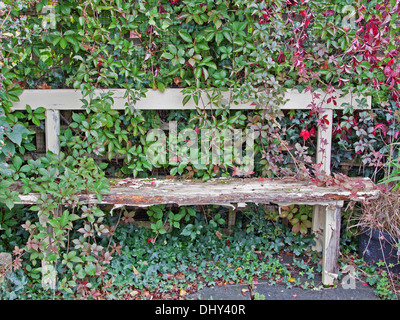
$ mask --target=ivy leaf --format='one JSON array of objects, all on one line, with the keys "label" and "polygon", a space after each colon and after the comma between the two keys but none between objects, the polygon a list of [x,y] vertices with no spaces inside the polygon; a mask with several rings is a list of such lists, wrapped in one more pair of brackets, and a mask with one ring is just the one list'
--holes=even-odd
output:
[{"label": "ivy leaf", "polygon": [[20,172],[26,172],[24,173],[31,171],[32,169],[33,168],[29,165],[27,164],[23,166],[22,166],[20,170]]},{"label": "ivy leaf", "polygon": [[163,225],[163,221],[162,220],[158,220],[155,225],[156,230],[157,229],[161,229]]},{"label": "ivy leaf", "polygon": [[16,124],[13,128],[13,132],[12,132],[8,134],[8,137],[11,141],[19,146],[21,145],[22,139],[25,135],[29,134],[29,130],[24,127],[24,126],[20,124]]},{"label": "ivy leaf", "polygon": [[7,198],[5,201],[6,206],[11,210],[14,206],[14,203],[12,199],[11,198]]},{"label": "ivy leaf", "polygon": [[23,161],[21,157],[15,157],[13,160],[14,169],[17,171],[21,168]]},{"label": "ivy leaf", "polygon": [[202,74],[202,69],[200,68],[195,68],[194,71],[194,75],[196,78],[200,78]]},{"label": "ivy leaf", "polygon": [[190,43],[194,42],[193,41],[189,33],[185,30],[179,30],[178,32],[182,39],[187,42]]},{"label": "ivy leaf", "polygon": [[216,70],[217,70],[217,67],[215,63],[213,62],[209,62],[205,63],[205,65]]},{"label": "ivy leaf", "polygon": [[89,263],[89,264],[85,266],[85,270],[86,274],[90,276],[94,276],[96,273],[96,265],[92,263]]},{"label": "ivy leaf", "polygon": [[161,56],[161,58],[166,58],[164,59],[170,60],[174,58],[173,54],[166,52],[164,52]]},{"label": "ivy leaf", "polygon": [[190,95],[186,95],[183,100],[182,104],[184,105],[182,106],[186,105],[189,100],[190,100],[191,96]]},{"label": "ivy leaf", "polygon": [[207,80],[209,76],[208,70],[206,68],[202,68],[203,73],[204,75],[204,79]]},{"label": "ivy leaf", "polygon": [[15,145],[10,141],[6,141],[6,142],[2,149],[1,150],[4,154],[6,156],[11,158],[15,153]]},{"label": "ivy leaf", "polygon": [[69,216],[68,211],[65,211],[62,216],[60,220],[60,223],[62,227],[65,227],[69,221]]},{"label": "ivy leaf", "polygon": [[81,217],[75,214],[70,214],[68,217],[68,218],[70,221],[74,221],[81,218]]},{"label": "ivy leaf", "polygon": [[57,254],[53,252],[52,252],[48,253],[48,254],[46,258],[46,261],[55,261],[57,258]]},{"label": "ivy leaf", "polygon": [[65,38],[61,38],[60,43],[61,48],[64,49],[66,48],[67,44],[67,40]]}]

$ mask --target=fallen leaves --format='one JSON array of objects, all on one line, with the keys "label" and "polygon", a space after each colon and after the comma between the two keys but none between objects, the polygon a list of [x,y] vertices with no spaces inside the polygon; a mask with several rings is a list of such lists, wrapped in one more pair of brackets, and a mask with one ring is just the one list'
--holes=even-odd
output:
[{"label": "fallen leaves", "polygon": [[141,276],[141,273],[133,266],[132,265],[132,269],[135,275]]},{"label": "fallen leaves", "polygon": [[123,298],[125,300],[183,300],[190,299],[189,295],[197,292],[197,283],[186,283],[180,286],[176,285],[171,286],[168,290],[161,290],[157,288],[153,290],[146,288],[141,289],[134,287],[129,288]]},{"label": "fallen leaves", "polygon": [[185,274],[181,272],[179,272],[175,274],[175,278],[178,280],[185,280],[186,278]]},{"label": "fallen leaves", "polygon": [[137,296],[139,293],[139,291],[135,290],[134,290],[130,292],[130,295],[133,297]]},{"label": "fallen leaves", "polygon": [[45,82],[41,83],[43,84],[39,84],[35,87],[38,89],[51,89],[51,86],[47,85],[47,83]]},{"label": "fallen leaves", "polygon": [[179,294],[179,295],[183,296],[187,295],[187,291],[183,290],[185,289],[180,289]]},{"label": "fallen leaves", "polygon": [[241,291],[242,295],[246,296],[247,292],[249,292],[249,289],[243,288]]},{"label": "fallen leaves", "polygon": [[180,87],[181,82],[182,84],[182,79],[179,77],[175,77],[173,80],[176,86]]}]

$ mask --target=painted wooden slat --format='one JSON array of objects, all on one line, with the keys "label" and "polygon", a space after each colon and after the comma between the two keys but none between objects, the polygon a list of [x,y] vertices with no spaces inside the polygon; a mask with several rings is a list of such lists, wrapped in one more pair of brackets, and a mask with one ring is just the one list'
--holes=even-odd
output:
[{"label": "painted wooden slat", "polygon": [[45,133],[46,149],[46,151],[50,151],[56,154],[59,154],[60,150],[60,142],[58,138],[58,136],[60,133],[60,110],[46,109]]},{"label": "painted wooden slat", "polygon": [[[19,102],[14,103],[13,110],[25,110],[27,104],[33,109],[40,107],[48,109],[61,110],[81,110],[83,104],[81,100],[83,97],[80,91],[69,89],[47,89],[43,90],[27,89],[21,94]],[[136,109],[149,110],[163,110],[196,109],[196,106],[192,99],[184,106],[182,104],[183,98],[182,89],[173,88],[167,89],[163,92],[152,90],[151,89],[146,93],[146,97],[139,100],[135,106]],[[313,100],[310,93],[301,93],[296,90],[287,90],[285,97],[286,102],[279,107],[282,109],[310,109],[309,105]],[[122,89],[97,89],[94,94],[98,96],[102,93],[113,92],[114,104],[112,108],[117,109],[125,109],[127,100],[124,96],[126,90]],[[340,91],[336,100],[337,104],[323,102],[325,109],[342,109],[342,103],[351,103],[356,110],[358,108],[355,99],[360,97],[348,94],[343,97],[339,97]],[[249,102],[245,102],[237,105],[232,104],[231,109],[254,109],[256,106]],[[327,98],[325,94],[320,90],[320,99],[313,102],[319,104],[322,100]],[[231,92],[223,92],[224,102],[228,103]],[[204,93],[203,100],[206,106],[209,101]],[[368,106],[371,106],[371,97],[366,97]]]},{"label": "painted wooden slat", "polygon": [[331,160],[332,140],[332,136],[333,130],[332,126],[333,120],[333,110],[329,109],[325,109],[323,114],[319,116],[324,119],[322,120],[327,122],[325,126],[318,126],[317,145],[316,156],[316,160],[317,164],[320,164],[322,170],[329,176],[331,172]]},{"label": "painted wooden slat", "polygon": [[[329,109],[324,109],[324,112],[318,116],[323,118],[325,122],[325,126],[318,126],[317,142],[316,159],[317,164],[321,164],[321,169],[329,176],[331,172],[331,153],[332,149],[333,115],[333,110]],[[320,253],[322,251],[324,223],[325,223],[326,207],[318,205],[315,205],[313,208],[312,231],[315,236],[315,244],[312,248]]]}]

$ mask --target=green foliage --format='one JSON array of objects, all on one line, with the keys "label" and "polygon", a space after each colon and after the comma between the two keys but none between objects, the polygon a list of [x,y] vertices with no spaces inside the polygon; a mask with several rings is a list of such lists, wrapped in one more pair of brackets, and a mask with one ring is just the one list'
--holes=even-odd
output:
[{"label": "green foliage", "polygon": [[379,182],[382,183],[390,183],[394,182],[393,187],[394,190],[400,187],[400,173],[399,154],[398,150],[399,143],[392,143],[390,147],[394,149],[389,153],[393,155],[393,158],[389,158],[388,161],[387,168],[388,166],[388,172],[386,177]]},{"label": "green foliage", "polygon": [[[6,39],[2,39],[2,106],[7,113],[24,88],[76,88],[86,96],[81,105],[89,112],[73,116],[74,123],[65,132],[62,146],[66,153],[75,148],[74,154],[86,152],[112,160],[123,159],[123,164],[112,170],[115,175],[148,176],[155,167],[144,156],[150,145],[141,138],[155,123],[134,109],[135,104],[150,88],[162,91],[172,87],[182,88],[185,95],[183,105],[191,99],[203,108],[199,89],[207,89],[215,112],[194,112],[185,121],[191,120],[192,128],[242,129],[249,127],[256,129],[256,169],[253,175],[274,176],[290,172],[286,165],[293,160],[287,153],[287,143],[293,145],[311,142],[300,135],[300,131],[313,132],[322,124],[311,123],[320,107],[311,103],[311,112],[303,112],[281,127],[277,122],[285,121],[276,107],[282,103],[285,90],[295,88],[301,90],[327,89],[330,94],[329,103],[336,103],[334,88],[371,95],[378,110],[388,103],[397,108],[396,88],[398,84],[390,78],[388,69],[396,55],[394,41],[380,41],[381,37],[395,38],[399,30],[395,22],[398,14],[392,4],[386,6],[390,19],[379,8],[369,3],[357,7],[349,6],[346,1],[337,1],[331,4],[310,2],[292,5],[285,2],[210,1],[148,2],[127,1],[104,4],[99,0],[79,4],[70,0],[59,0],[54,8],[47,8],[48,1],[42,0],[33,4],[28,0],[6,5],[3,16]],[[366,123],[365,112],[352,114],[353,105],[346,105],[342,114],[338,113],[339,145],[335,145],[337,165],[344,159],[359,161],[369,171],[383,166],[376,156],[384,156],[386,151],[382,144],[399,135],[393,118],[372,118]],[[215,176],[236,174],[238,163],[227,166],[202,165],[195,168],[179,162],[166,168],[173,175],[195,176],[205,180]],[[125,88],[128,101],[124,116],[112,109],[112,94],[93,95],[93,88],[105,88]],[[14,122],[15,130],[7,133],[3,153],[14,155],[14,144],[24,139],[28,132],[9,118],[8,123]],[[357,45],[361,46],[373,41],[388,53],[384,60],[375,59],[375,52],[359,51]],[[230,106],[248,98],[261,109],[253,112],[231,111]],[[44,118],[41,108],[34,110],[27,106],[28,120],[37,126]],[[394,128],[385,131],[385,142],[373,136],[377,124]],[[345,22],[349,9],[359,13],[359,19],[348,27]],[[312,148],[302,147],[306,164],[315,156],[315,141]],[[231,100],[220,103],[221,91],[232,90]],[[0,159],[1,167],[7,173],[11,172],[4,159]],[[367,30],[376,34],[376,40],[368,39]],[[32,151],[31,143],[26,149]]]},{"label": "green foliage", "polygon": [[[335,122],[334,166],[345,158],[366,167],[365,175],[378,174],[391,145],[399,136],[399,84],[394,66],[398,56],[397,43],[399,29],[396,23],[399,13],[393,0],[383,7],[375,1],[353,5],[358,17],[350,27],[344,23],[348,1],[335,1],[331,3],[287,1],[259,2],[239,0],[123,1],[86,1],[58,0],[56,6],[49,8],[47,0],[31,1],[1,1],[0,74],[0,202],[6,206],[0,213],[1,240],[9,240],[18,268],[23,258],[29,261],[26,270],[39,283],[40,261],[46,260],[54,265],[60,280],[57,288],[62,294],[81,298],[96,297],[95,287],[103,282],[114,253],[121,249],[111,240],[115,230],[105,224],[106,211],[95,204],[109,188],[107,177],[148,177],[159,173],[206,180],[215,177],[246,176],[271,177],[306,172],[311,168],[317,144],[310,137],[327,124],[320,117],[317,88],[327,91],[326,102],[336,104],[336,89],[372,97],[374,111],[356,110],[354,106],[365,106],[366,100],[359,100],[337,112]],[[150,163],[145,154],[155,142],[144,138],[150,129],[157,128],[169,121],[178,121],[178,128],[231,130],[251,128],[255,131],[255,169],[248,172],[239,159],[230,164],[189,164],[180,159],[166,163]],[[11,111],[24,89],[50,89],[71,88],[82,92],[81,111],[72,112],[70,119],[64,119],[60,139],[62,152],[57,156],[49,152],[44,155],[37,155],[34,129],[44,129],[44,107],[33,110],[28,104],[25,111]],[[205,213],[190,207],[174,210],[161,206],[154,206],[147,211],[152,223],[150,239],[167,235],[167,224],[187,240],[198,240],[209,228],[225,225],[224,212],[206,212],[206,225],[195,218]],[[135,110],[136,103],[150,90],[165,91],[166,88],[181,88],[184,95],[183,104],[194,101],[198,108],[193,111],[154,112]],[[276,229],[265,226],[265,211],[259,217],[247,211],[248,222],[245,226],[248,233],[265,231],[266,243],[254,240],[268,252],[277,253],[285,247],[306,247],[310,242],[288,232],[283,240],[278,237],[281,227],[275,216]],[[284,102],[285,91],[292,88],[311,93],[312,101],[308,110],[283,112],[277,107]],[[300,207],[285,212],[293,231],[306,234],[310,226],[309,211]],[[15,206],[19,193],[12,188],[17,181],[24,194],[38,193],[38,203],[30,209],[37,217]],[[123,111],[113,110],[113,94],[106,91],[96,95],[94,89],[123,88],[127,102]],[[244,279],[247,271],[258,271],[249,246],[245,268],[241,266]],[[243,100],[251,100],[256,110],[237,111],[231,108]],[[212,283],[222,270],[218,266],[204,282]],[[30,216],[18,231],[15,216]],[[78,194],[95,194],[88,203],[78,198]],[[272,263],[264,266],[273,274],[279,267]],[[145,267],[145,260],[137,260],[136,268]],[[221,97],[229,89],[232,93],[228,100]],[[25,244],[17,241],[18,235],[24,235]],[[209,106],[204,102],[202,91],[210,101]],[[19,284],[14,280],[15,292],[20,292]],[[238,275],[231,270],[230,277],[236,280]],[[156,266],[148,273],[156,274]],[[185,151],[183,142],[179,148]],[[384,58],[376,57],[383,52]]]},{"label": "green foliage", "polygon": [[[223,283],[253,283],[255,279],[268,279],[272,283],[276,281],[291,285],[289,279],[290,273],[284,264],[280,262],[278,258],[272,256],[268,243],[271,235],[266,236],[249,234],[239,230],[230,236],[215,234],[219,227],[210,223],[206,225],[199,216],[181,231],[176,229],[171,232],[161,235],[154,243],[150,243],[145,239],[153,235],[153,231],[129,225],[122,226],[116,231],[115,240],[123,244],[120,256],[112,260],[109,275],[113,280],[113,286],[122,288],[122,292],[117,292],[113,287],[109,291],[115,298],[117,294],[128,294],[133,291],[168,292],[177,287],[189,292],[193,290],[193,281],[197,289],[207,285],[212,286]],[[279,237],[282,242],[287,234],[285,230]],[[265,226],[271,230],[275,227],[266,221]],[[300,250],[305,254],[309,246]],[[191,236],[196,241],[186,241]]]},{"label": "green foliage", "polygon": [[311,219],[312,215],[312,210],[310,206],[302,206],[290,205],[292,206],[283,207],[280,213],[280,218],[286,218],[292,225],[292,231],[296,233],[297,232],[304,234],[308,233],[308,229],[312,227]]},{"label": "green foliage", "polygon": [[[396,300],[398,299],[396,295],[392,276],[387,273],[387,271],[381,271],[377,270],[376,266],[370,265],[365,269],[368,275],[366,279],[367,283],[375,287],[375,292],[381,299],[386,300]],[[381,261],[377,263],[378,268],[384,266],[384,262]]]}]

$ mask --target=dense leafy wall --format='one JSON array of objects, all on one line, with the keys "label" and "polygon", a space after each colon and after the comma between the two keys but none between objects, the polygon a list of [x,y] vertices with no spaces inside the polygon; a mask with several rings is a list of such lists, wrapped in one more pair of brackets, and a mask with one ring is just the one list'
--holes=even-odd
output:
[{"label": "dense leafy wall", "polygon": [[[9,114],[9,109],[23,88],[74,88],[82,91],[87,98],[83,106],[93,113],[76,115],[66,123],[83,131],[66,131],[64,151],[68,153],[101,153],[110,159],[118,155],[125,156],[121,174],[139,174],[138,165],[151,171],[151,165],[141,161],[139,154],[144,153],[147,146],[143,143],[138,153],[139,134],[156,125],[158,120],[134,110],[135,101],[145,94],[146,90],[162,90],[173,87],[185,88],[188,99],[192,98],[201,105],[197,93],[199,89],[212,88],[215,102],[222,90],[232,89],[234,94],[223,110],[210,114],[161,114],[161,122],[179,117],[187,120],[181,125],[193,127],[242,128],[249,124],[266,131],[258,137],[261,143],[257,153],[264,161],[259,162],[258,172],[269,175],[278,174],[277,166],[284,162],[280,144],[272,135],[278,132],[277,125],[262,111],[253,113],[229,111],[228,106],[238,100],[250,98],[263,109],[273,113],[284,128],[280,135],[287,138],[291,143],[308,139],[320,123],[311,123],[321,109],[317,104],[311,105],[311,112],[290,115],[291,121],[283,120],[275,108],[282,100],[285,87],[308,91],[321,88],[329,92],[330,103],[335,103],[336,92],[334,88],[373,96],[375,106],[381,110],[389,104],[390,109],[396,109],[399,99],[396,66],[398,29],[395,24],[398,13],[398,4],[392,0],[383,5],[374,0],[353,5],[343,1],[322,2],[298,1],[116,1],[111,4],[103,1],[57,1],[55,6],[46,1],[22,1],[8,5],[3,1],[2,72],[2,105],[9,122],[17,124],[18,118],[26,118],[20,113]],[[384,145],[377,140],[375,134],[378,129],[392,137],[397,136],[395,115],[381,114],[371,117],[365,113],[352,113],[352,106],[347,106],[338,121],[335,133],[342,135],[336,154],[338,160],[359,158],[366,165],[376,162],[372,152],[384,153]],[[111,100],[106,97],[94,99],[90,93],[94,88],[126,88],[130,100],[124,115],[110,110]],[[12,144],[22,145],[22,151],[34,149],[28,142],[29,131],[16,124],[13,133],[7,134],[2,159],[15,153]],[[39,110],[33,112],[28,109],[28,119],[38,126],[43,117]],[[73,147],[77,144],[82,146],[79,152]],[[305,124],[294,127],[299,120]],[[307,150],[310,156],[314,150]]]},{"label": "dense leafy wall", "polygon": [[[62,0],[54,1],[2,0],[0,4],[1,47],[0,56],[0,201],[12,210],[17,193],[9,185],[18,180],[25,192],[35,191],[41,193],[41,201],[31,209],[39,212],[42,223],[24,223],[24,232],[30,234],[26,250],[31,260],[44,259],[61,262],[71,270],[73,280],[101,275],[115,250],[101,250],[94,246],[96,236],[108,236],[113,233],[102,224],[103,212],[99,208],[78,203],[77,192],[103,192],[109,186],[105,176],[119,177],[173,175],[206,179],[219,176],[274,176],[306,172],[312,167],[316,146],[314,136],[318,126],[326,125],[319,104],[312,103],[309,110],[284,113],[278,109],[286,90],[295,88],[316,98],[315,88],[327,92],[326,101],[335,105],[339,90],[373,97],[373,111],[353,111],[355,106],[363,105],[366,101],[356,101],[335,115],[334,167],[344,161],[350,162],[369,176],[377,175],[383,167],[390,143],[398,139],[399,94],[398,42],[399,30],[396,24],[400,8],[398,1],[305,1],[183,0],[113,1],[91,0],[82,1]],[[245,129],[250,126],[256,133],[254,173],[238,170],[239,163],[232,165],[194,165],[173,161],[165,165],[154,165],[144,156],[151,143],[143,139],[147,131],[170,121],[178,121],[178,130],[189,128]],[[12,112],[11,107],[23,90],[71,88],[83,92],[82,112],[62,113],[61,156],[36,153],[35,132],[44,126],[44,108],[33,110],[28,106],[26,112]],[[167,88],[183,88],[185,95],[184,104],[191,98],[199,105],[199,110],[159,112],[135,110],[135,103],[150,90],[163,90]],[[112,109],[112,95],[93,96],[94,88],[124,88],[129,101],[123,113]],[[233,111],[229,106],[242,99],[250,99],[259,109],[251,111]],[[67,239],[77,223],[81,223],[73,251],[62,252],[59,248],[68,243]],[[212,111],[205,111],[199,92],[207,89],[214,107]],[[46,224],[55,230],[51,255],[42,248],[48,239]],[[8,214],[0,226],[7,230],[5,236],[11,236],[15,224]],[[220,102],[221,92],[232,90],[231,100]],[[61,285],[64,290],[71,290],[74,284],[63,278]],[[24,250],[16,248],[14,254],[19,258]],[[189,217],[190,213],[185,211],[180,217]]]}]

